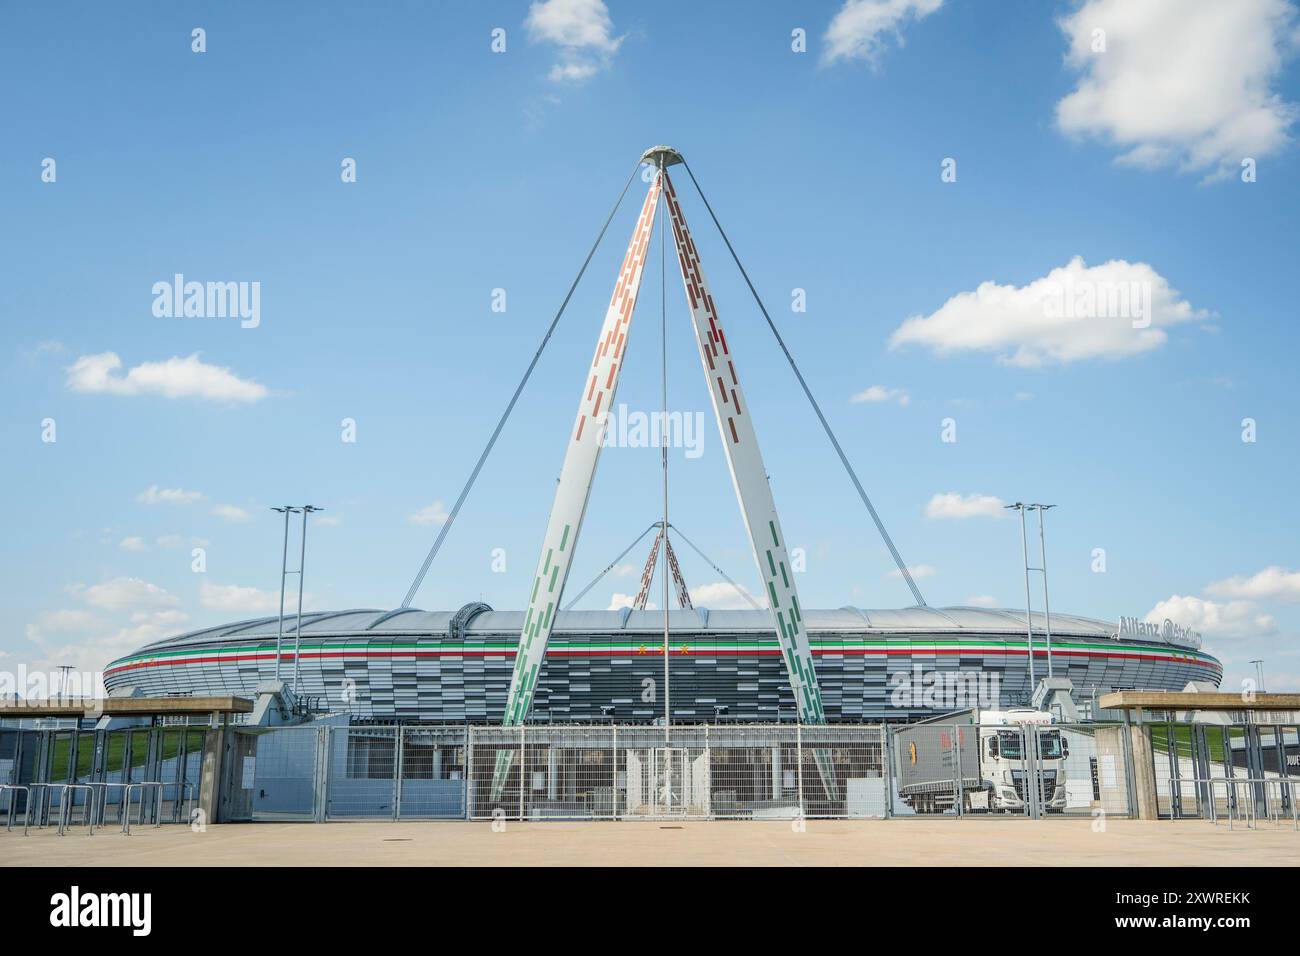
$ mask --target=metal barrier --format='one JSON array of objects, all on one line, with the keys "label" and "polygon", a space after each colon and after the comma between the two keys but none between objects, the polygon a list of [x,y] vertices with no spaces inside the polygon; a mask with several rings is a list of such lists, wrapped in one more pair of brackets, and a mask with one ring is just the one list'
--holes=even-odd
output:
[{"label": "metal barrier", "polygon": [[[1191,784],[1203,791],[1205,803],[1209,811],[1209,820],[1217,826],[1219,819],[1219,806],[1215,791],[1221,785],[1224,791],[1224,803],[1229,829],[1233,829],[1239,815],[1248,829],[1258,829],[1258,798],[1261,793],[1266,819],[1278,826],[1284,818],[1284,808],[1289,807],[1294,830],[1300,830],[1300,816],[1295,799],[1298,780],[1279,777],[1234,777],[1185,778],[1178,782]],[[1276,788],[1278,797],[1276,804],[1269,798],[1270,788]],[[1240,791],[1244,786],[1247,790],[1244,800]]]},{"label": "metal barrier", "polygon": [[158,787],[154,809],[155,827],[159,827],[163,824],[161,819],[164,783],[158,782],[133,782],[126,785],[122,817],[122,832],[125,836],[130,834],[130,811],[131,803],[130,794],[132,789],[139,789],[141,794],[139,804],[140,810],[138,824],[144,825],[144,796],[145,788]]},{"label": "metal barrier", "polygon": [[[108,791],[114,787],[123,790],[120,813],[120,830],[125,836],[130,834],[130,812],[133,790],[140,794],[138,824],[143,826],[145,813],[144,798],[145,788],[158,788],[153,808],[154,826],[161,827],[166,788],[178,784],[159,781],[112,782],[102,781],[82,785],[93,789],[95,796],[91,804],[92,835],[95,821],[102,827],[105,819]],[[192,806],[194,785],[186,781],[180,784],[181,794],[176,804]],[[189,812],[185,820],[189,822]]]},{"label": "metal barrier", "polygon": [[59,825],[62,833],[75,821],[78,801],[85,800],[83,819],[91,832],[105,824],[107,806],[116,801],[115,790],[128,794],[126,784],[145,784],[131,789],[125,803],[140,800],[142,817],[151,813],[157,825],[169,818],[179,822],[181,813],[192,807],[197,789],[205,727],[158,727],[99,730],[36,730],[0,728],[0,749],[7,757],[0,764],[0,788],[8,793],[7,801],[0,791],[0,813],[6,813],[5,831],[13,830],[20,812],[25,833],[33,826]]},{"label": "metal barrier", "polygon": [[[1279,812],[1286,815],[1297,794],[1284,783],[1299,784],[1296,773],[1300,765],[1300,727],[1283,724],[1244,724],[1222,725],[1153,721],[1149,723],[1157,810],[1162,819],[1216,819],[1224,813],[1245,818],[1247,810],[1220,806],[1216,795],[1223,780],[1255,780],[1250,799],[1259,805],[1250,808],[1250,813],[1266,816],[1273,812],[1268,798],[1278,786]],[[1235,804],[1242,787],[1231,783],[1222,791],[1229,802]]]},{"label": "metal barrier", "polygon": [[[75,805],[75,792],[85,790],[87,794],[86,808],[83,814],[83,823],[88,824],[90,836],[94,831],[94,823],[91,811],[94,798],[94,790],[90,785],[75,783],[49,784],[49,790],[58,789],[60,793],[58,823],[58,834],[63,837],[67,826],[71,825],[71,818],[72,810]],[[68,796],[70,790],[73,794],[73,798],[69,801]]]},{"label": "metal barrier", "polygon": [[30,790],[28,786],[13,784],[0,784],[0,791],[6,792],[9,798],[7,814],[6,830],[12,830],[15,798],[18,791],[22,791],[24,795],[24,821],[23,832],[26,837],[28,832],[30,815]]}]

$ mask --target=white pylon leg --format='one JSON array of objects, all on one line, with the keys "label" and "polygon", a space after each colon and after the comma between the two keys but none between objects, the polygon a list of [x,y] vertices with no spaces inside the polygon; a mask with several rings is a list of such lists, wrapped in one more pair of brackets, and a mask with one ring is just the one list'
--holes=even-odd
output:
[{"label": "white pylon leg", "polygon": [[733,355],[704,276],[700,260],[670,180],[665,173],[665,198],[671,219],[678,260],[696,334],[699,350],[732,479],[787,665],[800,719],[810,723],[824,723],[824,713],[810,648],[783,534],[745,396],[738,379]]},{"label": "white pylon leg", "polygon": [[[763,582],[801,722],[821,725],[825,719],[814,663],[781,526],[746,399],[737,374],[734,358],[704,276],[699,256],[671,182],[665,172],[663,189],[672,225],[679,264],[706,379],[727,460],[759,573]],[[833,800],[839,796],[829,752],[818,747],[813,752],[826,793]]]},{"label": "white pylon leg", "polygon": [[[522,723],[529,712],[549,637],[558,611],[587,506],[610,409],[613,404],[646,259],[663,175],[656,171],[631,238],[600,333],[560,475],[522,629],[503,722],[507,726]],[[511,764],[511,751],[499,751],[492,793],[497,795]]]}]

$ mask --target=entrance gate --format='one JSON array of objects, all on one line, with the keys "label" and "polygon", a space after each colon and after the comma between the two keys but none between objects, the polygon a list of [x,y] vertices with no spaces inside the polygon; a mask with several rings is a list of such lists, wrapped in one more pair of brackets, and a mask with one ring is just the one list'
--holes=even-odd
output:
[{"label": "entrance gate", "polygon": [[236,730],[228,741],[226,774],[228,783],[223,812],[226,819],[264,821],[313,821],[321,818],[325,760],[323,753],[330,729],[319,727],[284,727],[264,730]]},{"label": "entrance gate", "polygon": [[707,751],[681,747],[629,748],[625,753],[627,788],[626,816],[651,818],[666,817],[708,817],[709,761]]}]

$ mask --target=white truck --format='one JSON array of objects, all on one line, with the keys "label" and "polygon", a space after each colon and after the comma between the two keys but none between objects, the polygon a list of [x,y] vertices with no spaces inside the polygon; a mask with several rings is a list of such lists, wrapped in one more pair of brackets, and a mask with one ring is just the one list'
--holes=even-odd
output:
[{"label": "white truck", "polygon": [[1029,708],[1012,708],[1000,711],[971,708],[907,725],[895,732],[900,797],[917,813],[951,812],[960,794],[962,812],[1024,812],[1026,808],[1026,746],[1036,746],[1038,775],[1041,780],[1042,810],[1060,813],[1066,806],[1065,763],[1069,750],[1050,713]]}]

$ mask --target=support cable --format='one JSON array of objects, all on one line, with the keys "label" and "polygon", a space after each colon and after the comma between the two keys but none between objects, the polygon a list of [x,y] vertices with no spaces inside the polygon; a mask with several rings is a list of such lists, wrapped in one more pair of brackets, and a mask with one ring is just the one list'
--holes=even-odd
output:
[{"label": "support cable", "polygon": [[742,264],[727,235],[701,188],[688,163],[683,159],[682,164],[685,168],[766,321],[851,480],[905,581],[919,606],[927,606],[909,570],[890,537],[809,387]]},{"label": "support cable", "polygon": [[659,522],[655,522],[650,525],[608,565],[562,609],[566,611],[570,610],[607,574],[634,548],[639,544],[650,531],[659,527]]},{"label": "support cable", "polygon": [[[670,743],[671,708],[670,657],[669,568],[667,531],[669,523],[669,463],[667,434],[668,422],[666,289],[666,232],[664,218],[665,194],[661,191],[657,204],[661,245],[660,269],[661,277],[661,391],[662,416],[659,431],[661,454],[663,507],[662,514],[663,559],[662,586],[664,675],[664,709],[665,747]],[[664,157],[659,155],[659,174],[662,180],[664,176]]]},{"label": "support cable", "polygon": [[691,541],[683,534],[677,526],[669,524],[669,528],[691,547],[704,561],[730,585],[756,610],[763,610],[762,606],[754,600],[750,593],[739,585],[720,568]]},{"label": "support cable", "polygon": [[573,295],[641,165],[639,159],[607,217],[525,372],[490,437],[467,481],[443,525],[401,605],[403,609],[409,607],[459,513],[468,495],[516,404]]}]

